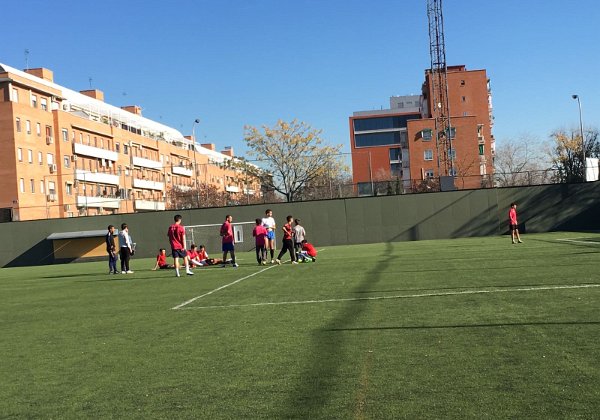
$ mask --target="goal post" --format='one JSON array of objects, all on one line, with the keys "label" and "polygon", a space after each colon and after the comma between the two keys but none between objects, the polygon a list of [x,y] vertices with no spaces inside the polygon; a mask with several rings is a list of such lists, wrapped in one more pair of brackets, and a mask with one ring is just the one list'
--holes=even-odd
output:
[{"label": "goal post", "polygon": [[[196,246],[205,245],[208,255],[217,255],[222,252],[220,230],[222,223],[217,224],[212,224],[185,226],[186,240],[186,247],[188,250],[193,242]],[[233,222],[232,226],[235,239],[235,247],[236,251],[252,251],[255,247],[255,242],[251,232],[256,224],[253,220],[252,222]]]}]

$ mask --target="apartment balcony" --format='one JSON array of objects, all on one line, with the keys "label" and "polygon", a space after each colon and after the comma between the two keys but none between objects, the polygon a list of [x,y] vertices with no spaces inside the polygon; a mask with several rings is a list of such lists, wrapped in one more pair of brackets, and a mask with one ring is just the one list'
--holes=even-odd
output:
[{"label": "apartment balcony", "polygon": [[238,193],[240,192],[240,188],[237,186],[229,185],[224,189],[228,192],[234,193]]},{"label": "apartment balcony", "polygon": [[138,211],[160,211],[165,210],[165,203],[163,202],[147,200],[138,200],[137,198],[134,202],[135,210]]},{"label": "apartment balcony", "polygon": [[115,162],[118,160],[118,154],[119,153],[99,148],[93,146],[85,145],[78,143],[74,143],[74,147],[73,150],[75,154],[77,154],[96,158],[109,160]]},{"label": "apartment balcony", "polygon": [[89,196],[76,196],[76,203],[77,207],[90,208],[103,208],[118,209],[120,206],[120,199],[118,198],[107,197]]},{"label": "apartment balcony", "polygon": [[153,190],[162,191],[164,190],[164,183],[160,182],[142,179],[133,179],[133,187],[136,188]]},{"label": "apartment balcony", "polygon": [[245,196],[246,195],[255,195],[256,193],[257,192],[253,189],[244,188],[243,192]]},{"label": "apartment balcony", "polygon": [[139,157],[132,157],[132,165],[151,169],[162,170],[163,166],[162,162],[143,158]]},{"label": "apartment balcony", "polygon": [[119,177],[120,176],[106,173],[93,172],[77,169],[75,173],[75,179],[79,181],[87,182],[91,182],[104,184],[115,185],[119,185]]},{"label": "apartment balcony", "polygon": [[177,166],[173,166],[172,169],[172,173],[178,175],[186,176],[187,177],[191,177],[193,174],[193,169],[189,169],[185,167]]},{"label": "apartment balcony", "polygon": [[485,139],[483,135],[478,135],[478,144],[485,144]]}]

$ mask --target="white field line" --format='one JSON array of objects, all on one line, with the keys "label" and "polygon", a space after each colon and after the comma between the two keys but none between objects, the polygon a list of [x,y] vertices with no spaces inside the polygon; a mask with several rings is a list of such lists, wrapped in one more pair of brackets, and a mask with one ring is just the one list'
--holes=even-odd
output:
[{"label": "white field line", "polygon": [[592,241],[588,241],[578,240],[575,238],[571,239],[556,239],[557,241],[561,241],[578,243],[587,244],[591,244],[600,245],[600,243],[598,242]]},{"label": "white field line", "polygon": [[[254,273],[234,281],[234,282],[225,285],[204,294],[193,298],[181,304],[170,309],[174,310],[178,310],[191,303],[199,299],[214,293],[225,288],[235,284],[249,278],[261,273],[267,270],[275,267],[277,265],[273,265]],[[326,249],[324,248],[317,251],[320,252]],[[284,265],[287,262],[283,262]]]},{"label": "white field line", "polygon": [[[600,284],[586,284],[582,285],[566,285],[539,287],[504,289],[476,290],[451,292],[426,293],[422,294],[387,296],[366,297],[352,298],[338,298],[318,300],[294,301],[272,302],[266,302],[247,304],[216,305],[212,306],[205,306],[185,308],[186,310],[197,309],[219,309],[228,308],[251,307],[285,305],[316,304],[336,302],[369,301],[377,300],[394,299],[420,298],[425,297],[437,297],[480,294],[515,292],[538,291],[566,289],[576,289],[600,287]],[[178,307],[172,309],[177,309],[183,306],[183,304]]]},{"label": "white field line", "polygon": [[215,289],[199,296],[194,297],[170,309],[176,310],[180,309],[189,304],[195,301],[204,297],[212,294],[223,289],[238,283],[272,268],[276,267],[276,265],[272,265],[249,275],[236,280],[232,282]]}]

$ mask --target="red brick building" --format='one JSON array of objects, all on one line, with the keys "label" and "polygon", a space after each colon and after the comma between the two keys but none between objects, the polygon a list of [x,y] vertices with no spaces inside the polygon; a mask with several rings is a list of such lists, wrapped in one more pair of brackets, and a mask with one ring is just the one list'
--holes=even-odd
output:
[{"label": "red brick building", "polygon": [[[444,175],[440,168],[434,130],[435,123],[430,111],[433,105],[429,70],[426,70],[421,95],[390,97],[390,109],[374,111],[355,112],[350,119],[350,131],[353,173],[353,181],[358,187],[359,195],[372,195],[375,189],[382,194],[381,185],[409,192],[438,188],[439,176]],[[492,132],[493,120],[490,85],[485,70],[467,70],[465,66],[449,66],[447,75],[450,119],[453,128],[451,151],[454,188],[463,189],[479,188],[487,183],[493,171],[493,157],[495,144]]]}]

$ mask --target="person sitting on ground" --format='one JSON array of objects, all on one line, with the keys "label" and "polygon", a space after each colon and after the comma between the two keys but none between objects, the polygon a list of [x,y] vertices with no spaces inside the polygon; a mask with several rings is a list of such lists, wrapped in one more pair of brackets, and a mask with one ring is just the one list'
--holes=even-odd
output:
[{"label": "person sitting on ground", "polygon": [[174,266],[167,263],[166,260],[167,256],[166,254],[166,250],[161,248],[159,251],[159,253],[156,258],[156,262],[155,267],[151,270],[164,269],[169,269],[174,268]]},{"label": "person sitting on ground", "polygon": [[310,260],[316,263],[317,251],[312,244],[308,243],[307,240],[303,240],[302,243],[302,251],[298,254],[298,258],[302,260],[304,263],[309,261]]}]

